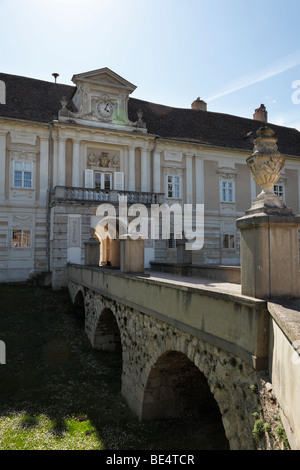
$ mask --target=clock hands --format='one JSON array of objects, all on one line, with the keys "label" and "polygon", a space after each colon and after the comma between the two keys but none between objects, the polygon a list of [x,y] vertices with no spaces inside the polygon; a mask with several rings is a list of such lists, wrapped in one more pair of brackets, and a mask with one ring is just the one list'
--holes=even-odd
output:
[{"label": "clock hands", "polygon": [[113,111],[113,107],[111,103],[109,102],[100,102],[98,105],[98,112],[103,115],[101,116],[107,117],[112,115]]}]

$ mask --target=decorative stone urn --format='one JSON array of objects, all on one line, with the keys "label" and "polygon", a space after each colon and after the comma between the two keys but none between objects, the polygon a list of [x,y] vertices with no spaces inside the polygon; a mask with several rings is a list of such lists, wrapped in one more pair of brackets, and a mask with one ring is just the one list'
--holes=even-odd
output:
[{"label": "decorative stone urn", "polygon": [[284,208],[286,207],[281,197],[276,196],[273,189],[280,177],[280,175],[285,163],[285,159],[278,150],[277,144],[277,140],[275,137],[275,132],[270,128],[265,126],[260,128],[256,133],[257,137],[254,143],[254,152],[246,161],[256,183],[261,186],[262,191],[254,200],[251,209],[256,209],[264,207],[262,206],[269,207]]}]

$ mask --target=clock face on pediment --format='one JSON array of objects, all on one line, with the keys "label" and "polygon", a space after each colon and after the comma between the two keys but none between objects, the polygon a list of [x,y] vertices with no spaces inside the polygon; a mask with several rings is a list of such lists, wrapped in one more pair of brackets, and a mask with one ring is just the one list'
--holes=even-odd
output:
[{"label": "clock face on pediment", "polygon": [[108,101],[100,101],[97,105],[97,110],[100,116],[105,118],[109,118],[112,116],[113,112],[114,109],[112,104]]},{"label": "clock face on pediment", "polygon": [[104,68],[75,75],[71,78],[76,86],[75,92],[72,98],[75,107],[78,112],[71,117],[101,125],[127,126],[128,122],[128,97],[136,88],[135,86],[114,72],[107,68]]}]

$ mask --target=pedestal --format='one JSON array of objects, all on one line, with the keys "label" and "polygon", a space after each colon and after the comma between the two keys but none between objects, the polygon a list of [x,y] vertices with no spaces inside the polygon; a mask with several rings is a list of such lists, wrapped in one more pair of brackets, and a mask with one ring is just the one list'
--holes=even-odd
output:
[{"label": "pedestal", "polygon": [[99,266],[100,258],[100,242],[95,239],[91,239],[84,243],[85,247],[85,265],[90,266]]},{"label": "pedestal", "polygon": [[185,249],[185,245],[187,240],[183,239],[184,240],[178,239],[180,240],[176,240],[177,258],[177,265],[179,265],[184,264],[184,265],[193,263],[192,262],[192,252],[191,250],[187,250]]},{"label": "pedestal", "polygon": [[299,288],[299,252],[298,229],[300,225],[300,217],[293,214],[288,210],[264,207],[259,209],[257,208],[247,211],[245,216],[237,220],[236,225],[241,232],[241,282],[243,295],[264,299],[280,297],[298,297],[300,293]]},{"label": "pedestal", "polygon": [[122,272],[127,273],[144,273],[144,239],[140,239],[134,240],[129,237],[120,240],[120,268]]}]

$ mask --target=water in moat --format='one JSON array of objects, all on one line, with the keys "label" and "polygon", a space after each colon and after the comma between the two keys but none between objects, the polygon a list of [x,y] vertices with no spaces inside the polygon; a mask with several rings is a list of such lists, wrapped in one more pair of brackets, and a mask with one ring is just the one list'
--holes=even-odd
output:
[{"label": "water in moat", "polygon": [[[27,449],[26,439],[13,437],[15,432],[13,416],[27,416],[27,422],[34,422],[38,433],[38,417],[47,415],[53,424],[52,429],[60,430],[63,435],[71,418],[78,421],[87,419],[94,430],[85,432],[80,445],[80,449],[89,449],[93,438],[93,448],[112,450],[223,450],[229,449],[222,422],[217,406],[208,412],[173,420],[161,421],[140,422],[128,407],[121,394],[121,355],[116,353],[103,353],[92,348],[84,332],[82,322],[74,313],[74,309],[66,289],[55,293],[51,289],[24,285],[18,286],[0,285],[0,340],[5,341],[7,357],[5,366],[1,367],[0,392],[1,396],[0,409],[1,428],[0,435],[0,450],[8,448]],[[33,434],[30,434],[30,448],[41,448]],[[54,445],[52,439],[44,437],[44,448],[50,450]],[[30,425],[30,432],[34,433],[35,428]]]}]

